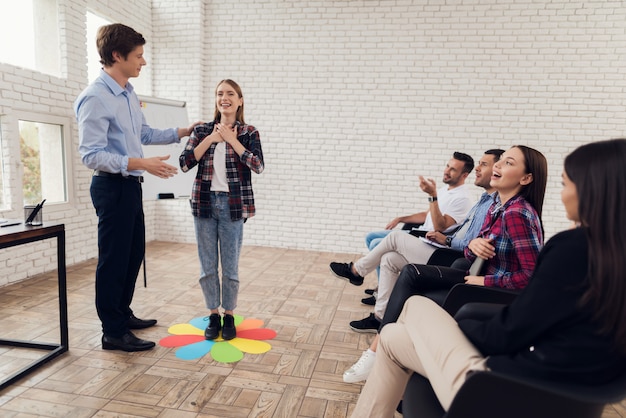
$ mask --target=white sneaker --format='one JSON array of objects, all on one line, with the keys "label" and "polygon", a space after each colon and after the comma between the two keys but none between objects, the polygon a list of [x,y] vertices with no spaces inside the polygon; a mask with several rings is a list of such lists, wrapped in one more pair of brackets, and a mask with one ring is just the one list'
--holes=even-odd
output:
[{"label": "white sneaker", "polygon": [[366,380],[374,365],[376,357],[376,353],[368,348],[366,351],[364,351],[359,360],[349,369],[343,374],[343,381],[347,383],[354,383],[361,382]]}]

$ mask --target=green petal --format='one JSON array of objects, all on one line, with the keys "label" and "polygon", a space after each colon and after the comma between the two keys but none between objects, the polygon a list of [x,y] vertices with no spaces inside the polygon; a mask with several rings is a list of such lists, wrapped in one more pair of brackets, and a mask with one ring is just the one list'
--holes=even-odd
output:
[{"label": "green petal", "polygon": [[231,363],[236,362],[240,360],[244,357],[244,353],[240,350],[228,342],[224,341],[218,342],[211,348],[210,354],[215,361],[226,363]]}]

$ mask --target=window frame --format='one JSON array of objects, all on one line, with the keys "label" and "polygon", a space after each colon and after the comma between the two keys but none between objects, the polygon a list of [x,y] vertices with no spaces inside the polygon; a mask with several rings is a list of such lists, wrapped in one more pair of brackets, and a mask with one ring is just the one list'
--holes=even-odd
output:
[{"label": "window frame", "polygon": [[71,132],[71,118],[67,116],[40,113],[36,112],[19,110],[12,111],[13,125],[13,132],[15,132],[15,146],[17,151],[15,164],[11,166],[17,167],[18,172],[16,176],[19,180],[20,184],[16,191],[15,200],[11,202],[12,209],[21,211],[24,205],[23,178],[23,168],[21,158],[19,139],[19,121],[24,121],[57,125],[61,126],[61,131],[63,147],[62,153],[64,161],[66,197],[65,202],[50,202],[46,201],[44,215],[47,213],[70,209],[71,208],[75,198],[73,177],[74,173],[73,154],[72,150],[73,144]]}]

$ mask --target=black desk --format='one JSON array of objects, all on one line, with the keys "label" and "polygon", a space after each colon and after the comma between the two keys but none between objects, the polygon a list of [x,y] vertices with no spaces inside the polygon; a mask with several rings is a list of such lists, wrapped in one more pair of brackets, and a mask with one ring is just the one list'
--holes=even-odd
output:
[{"label": "black desk", "polygon": [[57,237],[57,260],[60,332],[60,344],[45,343],[33,341],[12,340],[0,339],[0,345],[45,350],[50,352],[38,359],[0,382],[0,390],[20,379],[30,372],[48,362],[68,350],[69,346],[66,282],[65,239],[64,224],[55,224],[45,223],[41,226],[25,226],[23,223],[19,225],[0,228],[0,249]]}]

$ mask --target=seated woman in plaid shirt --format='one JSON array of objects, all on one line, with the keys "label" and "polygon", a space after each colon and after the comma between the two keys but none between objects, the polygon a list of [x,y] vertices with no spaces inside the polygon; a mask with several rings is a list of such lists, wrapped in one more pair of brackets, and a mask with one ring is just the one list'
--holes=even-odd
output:
[{"label": "seated woman in plaid shirt", "polygon": [[[406,301],[410,296],[422,294],[427,291],[452,288],[455,284],[464,282],[470,284],[516,289],[522,289],[527,285],[536,263],[538,255],[543,245],[543,229],[541,223],[541,215],[547,180],[547,162],[544,155],[534,149],[524,146],[514,146],[502,154],[499,161],[494,164],[490,185],[497,191],[497,197],[488,214],[478,236],[469,243],[464,252],[468,267],[478,257],[484,260],[481,270],[482,275],[469,275],[465,268],[458,268],[410,264],[404,267],[391,293],[386,311],[379,330],[388,323],[396,322]],[[370,347],[353,366],[344,373],[344,381],[351,383],[366,380],[374,363],[379,336],[377,335]]]},{"label": "seated woman in plaid shirt", "polygon": [[[233,312],[236,307],[239,286],[238,265],[243,235],[243,225],[246,219],[255,215],[255,209],[251,178],[251,170],[260,175],[264,168],[263,156],[259,134],[255,127],[244,123],[244,102],[241,88],[236,82],[227,79],[220,82],[216,88],[214,121],[195,127],[179,159],[182,171],[186,172],[195,166],[199,165],[194,183],[190,202],[194,221],[201,271],[200,283],[207,307],[210,311],[209,322],[205,332],[205,338],[212,341],[220,336],[227,341],[236,337]],[[221,258],[222,276],[221,288],[218,273],[218,258]],[[220,305],[224,310],[223,324],[219,311]]]}]

